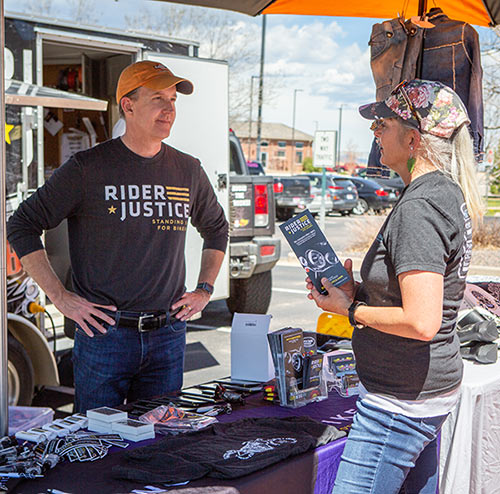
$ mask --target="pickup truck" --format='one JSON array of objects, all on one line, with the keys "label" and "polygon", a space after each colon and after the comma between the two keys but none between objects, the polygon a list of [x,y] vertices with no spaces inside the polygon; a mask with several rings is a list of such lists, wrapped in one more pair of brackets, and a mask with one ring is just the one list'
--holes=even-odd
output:
[{"label": "pickup truck", "polygon": [[270,303],[272,287],[272,277],[271,270],[280,258],[280,240],[272,238],[275,228],[275,203],[272,177],[263,175],[251,175],[239,141],[234,132],[230,131],[230,156],[229,195],[230,204],[229,209],[230,237],[229,251],[230,255],[230,296],[226,301],[230,312],[266,313]]}]

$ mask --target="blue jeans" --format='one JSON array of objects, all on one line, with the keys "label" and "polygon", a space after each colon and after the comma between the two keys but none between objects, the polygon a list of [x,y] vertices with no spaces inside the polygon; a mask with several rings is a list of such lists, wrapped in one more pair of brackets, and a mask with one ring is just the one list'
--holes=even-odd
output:
[{"label": "blue jeans", "polygon": [[446,416],[426,418],[413,418],[385,411],[358,400],[358,409],[353,422],[340,463],[332,494],[436,494],[438,490],[438,458],[437,437]]},{"label": "blue jeans", "polygon": [[186,323],[174,319],[171,323],[154,331],[142,332],[129,328],[104,324],[108,333],[102,334],[95,330],[93,339],[89,337],[77,326],[73,351],[74,380],[75,384],[75,410],[82,413],[89,409],[104,406],[115,406],[141,399],[147,399],[178,390],[182,387],[186,333]]}]

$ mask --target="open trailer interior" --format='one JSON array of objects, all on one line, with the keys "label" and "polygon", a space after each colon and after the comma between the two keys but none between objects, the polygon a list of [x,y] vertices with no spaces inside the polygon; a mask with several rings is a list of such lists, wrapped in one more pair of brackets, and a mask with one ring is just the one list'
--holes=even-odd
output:
[{"label": "open trailer interior", "polygon": [[119,53],[96,46],[89,47],[83,39],[79,45],[74,39],[60,37],[57,42],[50,37],[42,40],[43,85],[107,101],[107,109],[103,111],[96,111],[79,108],[44,108],[44,147],[45,179],[56,168],[66,161],[74,152],[88,148],[111,137],[113,127],[118,119],[118,108],[114,96],[119,73],[136,58],[136,53]]}]

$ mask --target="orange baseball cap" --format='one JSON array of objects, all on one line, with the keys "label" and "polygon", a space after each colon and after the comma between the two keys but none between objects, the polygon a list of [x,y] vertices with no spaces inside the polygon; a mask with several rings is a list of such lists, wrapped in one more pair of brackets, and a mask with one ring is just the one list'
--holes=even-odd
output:
[{"label": "orange baseball cap", "polygon": [[150,89],[159,90],[165,89],[175,85],[178,92],[185,94],[190,94],[194,91],[194,86],[189,80],[176,76],[165,66],[159,62],[149,61],[140,61],[130,65],[124,69],[120,75],[117,86],[116,95],[116,100],[119,105],[121,98],[133,90],[143,86]]}]

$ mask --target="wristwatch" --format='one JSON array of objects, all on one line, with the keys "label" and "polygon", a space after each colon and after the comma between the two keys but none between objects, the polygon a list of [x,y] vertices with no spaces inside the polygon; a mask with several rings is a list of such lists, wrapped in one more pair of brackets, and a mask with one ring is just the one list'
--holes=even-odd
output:
[{"label": "wristwatch", "polygon": [[205,291],[210,295],[212,295],[214,291],[214,286],[206,282],[198,283],[198,284],[195,289],[200,289]]},{"label": "wristwatch", "polygon": [[354,315],[355,311],[358,307],[362,305],[366,306],[367,304],[361,301],[358,301],[354,300],[348,309],[348,316],[349,322],[353,327],[357,329],[361,329],[365,328],[365,325],[359,324],[356,320]]}]

